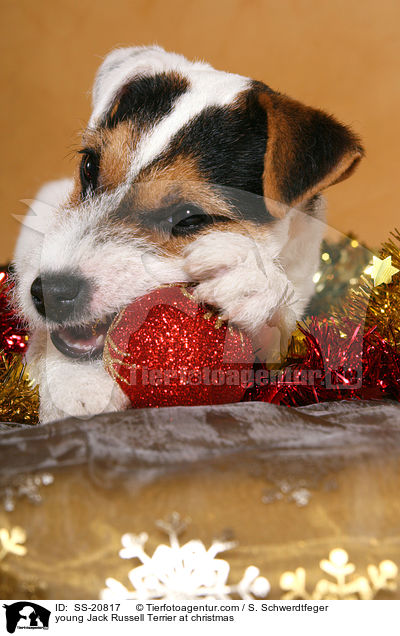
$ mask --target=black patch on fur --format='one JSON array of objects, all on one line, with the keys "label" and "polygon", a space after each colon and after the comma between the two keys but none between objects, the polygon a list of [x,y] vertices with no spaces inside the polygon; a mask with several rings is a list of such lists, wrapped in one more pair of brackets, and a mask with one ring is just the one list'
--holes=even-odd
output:
[{"label": "black patch on fur", "polygon": [[154,161],[153,165],[168,164],[178,156],[187,156],[195,159],[200,172],[209,183],[219,185],[218,192],[222,189],[225,198],[237,208],[243,218],[263,222],[272,219],[265,207],[263,196],[263,182],[264,158],[267,140],[267,114],[257,100],[257,91],[250,90],[243,93],[234,104],[224,107],[211,106],[205,109],[173,137],[166,152]]},{"label": "black patch on fur", "polygon": [[177,73],[171,72],[167,73],[163,72],[152,76],[142,76],[126,84],[120,91],[107,115],[103,124],[107,128],[114,128],[118,123],[131,120],[139,130],[158,121],[170,113],[174,103],[188,88],[188,81]]},{"label": "black patch on fur", "polygon": [[314,216],[318,207],[319,202],[322,196],[321,193],[317,193],[305,202],[305,206],[304,209],[305,213],[310,214],[308,215]]}]

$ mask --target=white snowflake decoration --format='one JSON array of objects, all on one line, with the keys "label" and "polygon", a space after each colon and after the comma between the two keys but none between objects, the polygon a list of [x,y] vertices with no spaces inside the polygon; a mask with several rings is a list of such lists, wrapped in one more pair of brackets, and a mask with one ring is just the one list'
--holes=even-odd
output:
[{"label": "white snowflake decoration", "polygon": [[356,599],[371,600],[381,591],[397,591],[398,566],[391,560],[381,561],[378,566],[371,564],[367,566],[367,576],[357,576],[355,565],[349,561],[348,553],[343,548],[335,548],[329,552],[329,559],[321,559],[320,564],[320,569],[335,580],[320,579],[311,593],[306,590],[306,570],[300,566],[293,572],[283,572],[280,581],[280,586],[285,592],[282,599],[312,599],[316,600],[327,599]]},{"label": "white snowflake decoration", "polygon": [[230,567],[227,561],[215,558],[217,554],[229,550],[235,546],[234,542],[214,541],[208,550],[201,540],[192,540],[183,545],[179,543],[178,536],[184,529],[186,525],[175,512],[168,522],[160,521],[156,524],[168,534],[170,545],[159,544],[151,557],[144,551],[148,536],[145,532],[138,535],[124,534],[121,541],[123,546],[119,554],[122,559],[138,558],[142,565],[129,570],[128,577],[134,591],[131,591],[119,581],[110,577],[106,579],[106,588],[101,591],[101,598],[105,600],[120,599],[167,599],[171,600],[184,599],[188,600],[199,599],[231,599],[233,594],[243,599],[252,599],[256,597],[266,597],[271,587],[267,579],[259,576],[259,569],[252,565],[246,569],[242,578],[237,584],[228,584]]}]

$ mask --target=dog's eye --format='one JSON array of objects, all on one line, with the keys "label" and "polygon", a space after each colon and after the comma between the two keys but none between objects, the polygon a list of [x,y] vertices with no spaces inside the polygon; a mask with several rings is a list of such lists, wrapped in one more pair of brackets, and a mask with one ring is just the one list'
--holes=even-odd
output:
[{"label": "dog's eye", "polygon": [[84,197],[89,189],[93,190],[96,188],[98,176],[99,166],[99,160],[98,156],[94,151],[89,149],[84,149],[86,150],[81,151],[82,157],[80,168],[80,176],[82,187],[82,194]]},{"label": "dog's eye", "polygon": [[202,229],[213,222],[212,218],[200,208],[190,204],[179,206],[168,220],[171,224],[171,234],[175,237],[189,235]]}]

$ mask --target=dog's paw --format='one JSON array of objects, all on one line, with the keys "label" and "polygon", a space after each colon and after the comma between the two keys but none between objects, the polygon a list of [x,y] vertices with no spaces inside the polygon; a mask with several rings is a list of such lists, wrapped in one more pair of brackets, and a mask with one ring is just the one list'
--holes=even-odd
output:
[{"label": "dog's paw", "polygon": [[273,321],[278,312],[285,308],[288,314],[295,313],[291,308],[296,302],[293,286],[284,272],[272,258],[263,258],[255,241],[250,237],[240,234],[225,232],[212,232],[201,237],[186,249],[184,256],[184,267],[191,280],[198,283],[194,291],[197,300],[217,307],[223,317],[251,334],[255,334],[266,324]]},{"label": "dog's paw", "polygon": [[47,422],[68,417],[86,418],[99,413],[123,410],[129,406],[129,400],[100,364],[96,363],[78,364],[64,361],[58,362],[52,361],[43,365],[39,384],[40,406],[39,418],[41,423]]},{"label": "dog's paw", "polygon": [[246,262],[249,256],[257,251],[256,242],[249,237],[238,233],[230,232],[213,231],[201,236],[187,247],[184,253],[184,268],[192,280],[199,281],[220,276],[230,270]]}]

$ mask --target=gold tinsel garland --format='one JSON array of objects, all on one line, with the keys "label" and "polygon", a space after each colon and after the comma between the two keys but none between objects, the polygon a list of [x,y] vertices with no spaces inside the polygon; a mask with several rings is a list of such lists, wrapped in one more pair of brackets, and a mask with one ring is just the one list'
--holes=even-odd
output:
[{"label": "gold tinsel garland", "polygon": [[352,289],[358,288],[361,276],[372,259],[372,251],[358,242],[354,235],[350,234],[335,240],[323,240],[321,248],[319,267],[313,278],[315,285],[315,291],[307,310],[307,315],[319,317],[323,315],[330,317],[335,310],[339,311],[343,306],[343,301],[348,295]]},{"label": "gold tinsel garland", "polygon": [[38,423],[39,399],[38,388],[29,377],[27,367],[23,359],[23,355],[26,349],[28,338],[26,330],[18,319],[10,301],[13,287],[7,267],[0,267],[0,422],[8,424],[19,423],[33,425]]},{"label": "gold tinsel garland", "polygon": [[29,377],[26,366],[18,354],[13,354],[8,361],[3,352],[0,352],[0,383],[1,387],[0,396],[0,422],[15,422],[31,425],[38,424],[39,398],[38,387],[33,385],[32,381]]},{"label": "gold tinsel garland", "polygon": [[[364,331],[376,326],[380,334],[384,338],[395,348],[400,346],[400,274],[395,275],[390,283],[385,283],[375,286],[372,278],[368,275],[362,274],[360,283],[357,288],[351,289],[342,310],[332,312],[335,319],[340,320],[345,316],[356,322],[364,323]],[[379,258],[384,259],[390,256],[392,265],[400,270],[400,232],[396,228],[391,234],[391,238],[382,244]]]}]

